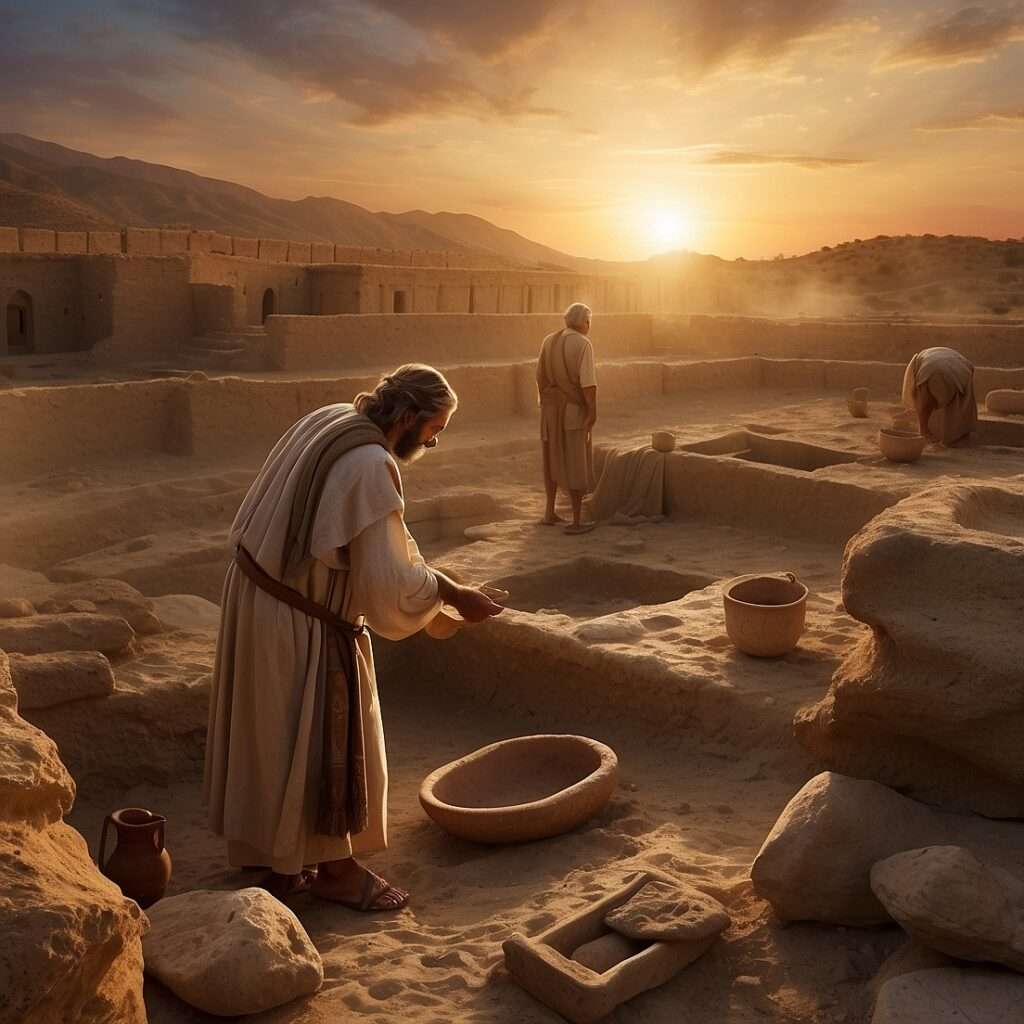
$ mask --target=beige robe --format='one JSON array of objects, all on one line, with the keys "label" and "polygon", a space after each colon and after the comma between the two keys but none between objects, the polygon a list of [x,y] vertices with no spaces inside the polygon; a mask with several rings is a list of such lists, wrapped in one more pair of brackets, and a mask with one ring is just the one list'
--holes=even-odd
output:
[{"label": "beige robe", "polygon": [[938,440],[948,445],[964,437],[977,427],[977,404],[973,386],[974,366],[956,350],[944,347],[932,347],[917,353],[910,361],[905,371],[902,394],[904,404],[916,410],[921,389],[927,388],[938,408],[929,416],[928,431]]},{"label": "beige robe", "polygon": [[565,489],[587,493],[594,490],[595,484],[591,438],[583,427],[587,412],[582,393],[583,389],[597,386],[593,348],[589,338],[574,330],[567,329],[562,332],[555,332],[544,339],[537,364],[536,377],[541,406],[541,438],[548,448],[549,471],[553,480]]},{"label": "beige robe", "polygon": [[[231,865],[262,865],[284,874],[296,874],[304,865],[374,852],[387,846],[387,763],[371,645],[368,636],[358,638],[359,688],[368,796],[368,828],[353,836],[331,837],[315,832],[321,765],[326,644],[323,625],[264,592],[232,564],[225,580],[207,740],[205,787],[211,829],[226,838]],[[341,456],[326,479],[313,527],[310,556],[304,568],[283,582],[352,621],[363,614],[370,629],[390,639],[401,639],[421,629],[439,611],[438,584],[405,528],[398,466],[384,447],[368,444]],[[338,407],[328,407],[303,418],[277,445],[244,501],[229,535],[233,546],[242,543],[266,572],[280,572],[300,452]]]}]

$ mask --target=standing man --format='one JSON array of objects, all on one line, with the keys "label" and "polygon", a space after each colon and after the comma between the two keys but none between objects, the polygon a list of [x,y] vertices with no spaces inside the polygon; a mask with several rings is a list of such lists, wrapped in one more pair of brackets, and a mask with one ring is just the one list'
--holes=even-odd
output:
[{"label": "standing man", "polygon": [[278,441],[241,505],[229,534],[235,556],[225,579],[207,737],[205,787],[211,829],[226,838],[231,865],[270,868],[266,887],[283,899],[309,887],[314,894],[359,910],[396,910],[406,905],[409,894],[374,874],[354,858],[386,848],[387,765],[369,629],[389,639],[400,640],[420,630],[447,602],[473,623],[502,611],[479,590],[462,586],[427,566],[405,526],[399,462],[411,462],[434,446],[456,408],[457,397],[442,374],[431,367],[411,363],[382,378],[372,392],[359,394],[353,403],[328,406],[304,416]]},{"label": "standing man", "polygon": [[593,348],[589,338],[592,310],[582,302],[568,306],[564,316],[566,327],[546,337],[543,342],[537,366],[536,376],[541,408],[541,439],[546,506],[542,523],[549,526],[565,522],[554,510],[559,485],[569,492],[572,509],[572,522],[563,529],[566,534],[581,534],[593,529],[595,524],[580,522],[583,496],[594,490],[592,431],[597,419],[597,384]]},{"label": "standing man", "polygon": [[905,372],[902,395],[904,404],[916,411],[921,434],[945,445],[950,445],[969,434],[977,425],[977,405],[974,392],[974,365],[957,351],[946,347],[932,347],[918,352],[910,361]]}]

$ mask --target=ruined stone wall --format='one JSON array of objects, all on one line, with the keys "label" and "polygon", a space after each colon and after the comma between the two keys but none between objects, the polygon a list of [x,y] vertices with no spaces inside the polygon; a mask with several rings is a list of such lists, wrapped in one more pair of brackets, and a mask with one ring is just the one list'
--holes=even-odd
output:
[{"label": "ruined stone wall", "polygon": [[345,265],[311,269],[312,313],[331,315],[355,313],[561,313],[573,301],[585,302],[601,314],[652,308],[640,306],[642,293],[636,280],[523,270],[413,268]]},{"label": "ruined stone wall", "polygon": [[[192,300],[187,259],[183,257],[107,257],[82,261],[83,290],[88,294],[103,295],[97,301],[104,309],[104,323],[109,314],[110,334],[96,339],[92,347],[94,357],[100,365],[126,365],[166,357],[176,352],[179,345],[193,333]],[[104,293],[104,287],[110,288],[109,300]]]},{"label": "ruined stone wall", "polygon": [[[356,369],[395,365],[412,360],[445,365],[462,362],[535,358],[544,336],[564,325],[559,315],[414,314],[407,316],[380,315],[305,317],[277,317],[268,323],[268,356],[273,369],[302,371],[335,368]],[[616,314],[595,318],[591,336],[599,359],[652,353],[650,317],[642,314]]]},{"label": "ruined stone wall", "polygon": [[7,322],[7,308],[9,303],[24,301],[19,294],[28,296],[30,304],[31,334],[34,353],[49,353],[75,351],[83,347],[86,330],[86,310],[83,303],[80,273],[81,261],[68,257],[51,257],[28,255],[0,259],[0,356],[8,353]]},{"label": "ruined stone wall", "polygon": [[263,302],[268,289],[273,295],[273,314],[299,315],[316,312],[311,303],[309,268],[296,264],[263,262],[216,255],[197,255],[190,259],[190,279],[194,284],[228,286],[235,290],[235,303],[236,327],[263,323]]},{"label": "ruined stone wall", "polygon": [[655,315],[653,329],[654,343],[659,350],[711,358],[731,358],[748,355],[782,358],[848,360],[870,360],[905,364],[917,351],[930,346],[947,346],[957,349],[979,366],[1012,367],[1024,364],[1024,327],[1016,325],[937,323],[886,323],[847,321],[795,321],[734,317]]}]

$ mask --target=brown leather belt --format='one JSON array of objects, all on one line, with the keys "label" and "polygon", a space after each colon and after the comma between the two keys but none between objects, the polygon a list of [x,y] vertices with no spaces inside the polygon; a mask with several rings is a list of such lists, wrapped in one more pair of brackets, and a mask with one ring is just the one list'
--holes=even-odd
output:
[{"label": "brown leather belt", "polygon": [[322,622],[332,629],[350,638],[354,638],[367,633],[364,616],[360,616],[355,624],[349,622],[334,613],[328,608],[308,598],[266,573],[245,548],[240,545],[235,550],[234,560],[242,572],[260,589],[288,605]]}]

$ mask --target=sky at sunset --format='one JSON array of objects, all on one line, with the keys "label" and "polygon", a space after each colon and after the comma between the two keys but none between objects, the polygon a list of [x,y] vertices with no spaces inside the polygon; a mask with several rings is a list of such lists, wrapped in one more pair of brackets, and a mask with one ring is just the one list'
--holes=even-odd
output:
[{"label": "sky at sunset", "polygon": [[0,130],[18,131],[102,156],[125,155],[225,178],[286,199],[328,194],[376,210],[446,210],[476,214],[566,252],[613,259],[638,259],[672,247],[751,258],[803,252],[854,237],[922,232],[1024,236],[1024,3],[965,6],[926,2],[857,3],[838,0],[303,0],[55,0],[32,4],[0,1],[5,56],[0,62]]}]

